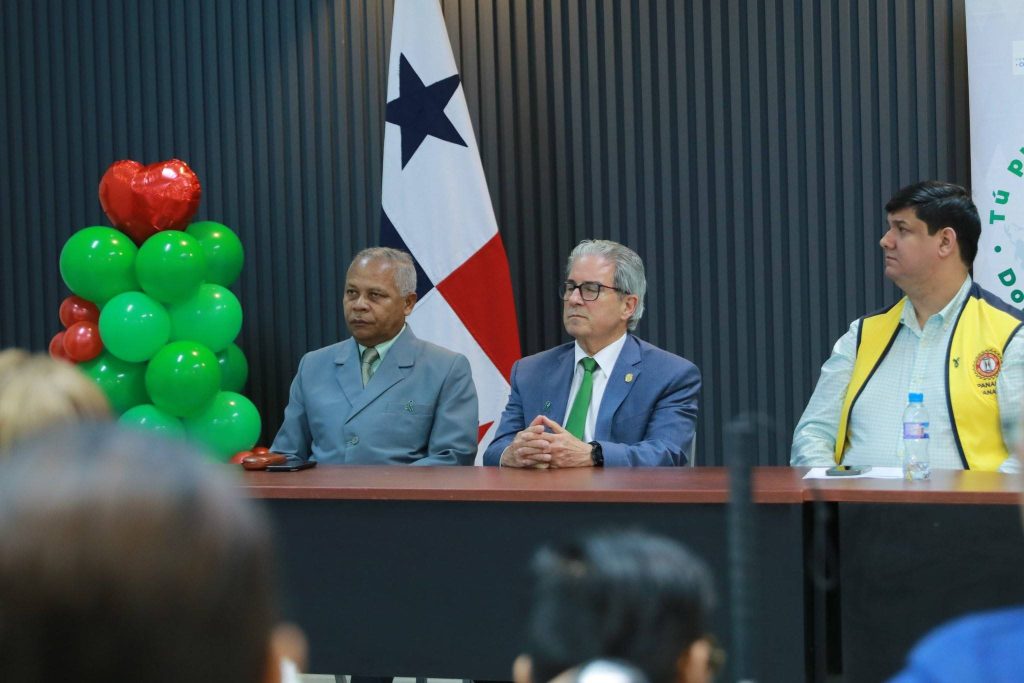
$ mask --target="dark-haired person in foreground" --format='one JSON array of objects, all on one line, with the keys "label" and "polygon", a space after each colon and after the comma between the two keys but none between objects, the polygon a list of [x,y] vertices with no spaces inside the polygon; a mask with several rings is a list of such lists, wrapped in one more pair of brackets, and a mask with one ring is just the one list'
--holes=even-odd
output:
[{"label": "dark-haired person in foreground", "polygon": [[0,680],[22,683],[144,681],[148,683],[273,683],[281,680],[286,632],[275,627],[274,571],[267,518],[253,502],[243,497],[224,471],[204,462],[186,446],[107,426],[93,425],[64,430],[14,448],[5,460],[0,489]]},{"label": "dark-haired person in foreground", "polygon": [[965,188],[948,183],[929,180],[901,189],[886,205],[888,228],[880,240],[886,275],[907,295],[895,305],[854,321],[821,369],[818,384],[794,432],[790,463],[795,466],[829,466],[833,464],[899,466],[903,413],[910,392],[922,392],[929,417],[930,457],[932,468],[1019,471],[1019,463],[1009,446],[1018,408],[1024,398],[1024,341],[1020,332],[1024,315],[975,283],[970,275],[982,229],[976,208]]},{"label": "dark-haired person in foreground", "polygon": [[707,632],[714,599],[710,576],[704,564],[674,541],[646,533],[633,531],[597,534],[560,547],[542,549],[533,560],[535,593],[529,624],[527,652],[515,660],[514,675],[515,683],[544,683],[553,680],[575,681],[584,670],[579,667],[597,658],[624,662],[638,668],[650,683],[705,683],[711,679],[713,664],[718,659]]}]

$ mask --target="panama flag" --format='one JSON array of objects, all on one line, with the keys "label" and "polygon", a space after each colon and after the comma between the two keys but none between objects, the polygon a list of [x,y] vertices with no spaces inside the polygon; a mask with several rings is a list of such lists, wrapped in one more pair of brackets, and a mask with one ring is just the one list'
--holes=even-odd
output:
[{"label": "panama flag", "polygon": [[416,336],[461,353],[469,359],[479,399],[479,463],[484,447],[489,443],[510,391],[509,377],[512,365],[521,354],[507,257],[498,230],[472,126],[439,3],[435,0],[396,0],[394,12],[389,70],[383,162],[381,244],[409,251],[416,263],[418,302],[408,321]]}]

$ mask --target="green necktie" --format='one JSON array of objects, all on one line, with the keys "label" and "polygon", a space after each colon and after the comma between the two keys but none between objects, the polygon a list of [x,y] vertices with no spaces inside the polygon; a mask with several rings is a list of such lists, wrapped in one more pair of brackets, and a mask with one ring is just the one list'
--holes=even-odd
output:
[{"label": "green necktie", "polygon": [[579,360],[584,369],[583,378],[569,414],[565,427],[568,432],[579,439],[583,439],[587,415],[591,401],[593,385],[593,373],[598,364],[596,360],[588,356]]},{"label": "green necktie", "polygon": [[363,352],[361,358],[361,370],[363,386],[365,387],[374,373],[372,365],[379,357],[379,354],[375,347],[367,347]]}]

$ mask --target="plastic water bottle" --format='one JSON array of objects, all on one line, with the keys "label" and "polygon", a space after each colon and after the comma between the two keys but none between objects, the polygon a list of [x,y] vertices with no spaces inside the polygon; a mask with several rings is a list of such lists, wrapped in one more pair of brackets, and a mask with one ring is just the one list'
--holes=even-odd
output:
[{"label": "plastic water bottle", "polygon": [[903,414],[903,473],[906,480],[928,479],[930,475],[930,461],[928,452],[929,436],[928,432],[929,424],[929,418],[928,413],[923,403],[923,394],[911,392],[908,397],[908,403]]}]

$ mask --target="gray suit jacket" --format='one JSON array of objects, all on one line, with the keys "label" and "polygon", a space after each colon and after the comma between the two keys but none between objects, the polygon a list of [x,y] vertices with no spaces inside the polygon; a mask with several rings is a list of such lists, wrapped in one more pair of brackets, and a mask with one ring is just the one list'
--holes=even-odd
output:
[{"label": "gray suit jacket", "polygon": [[407,325],[386,355],[365,389],[362,384],[357,343],[350,339],[304,354],[292,384],[284,420],[270,450],[305,460],[311,457],[323,464],[363,464],[472,465],[477,449],[478,419],[477,395],[466,357],[417,338]]}]

